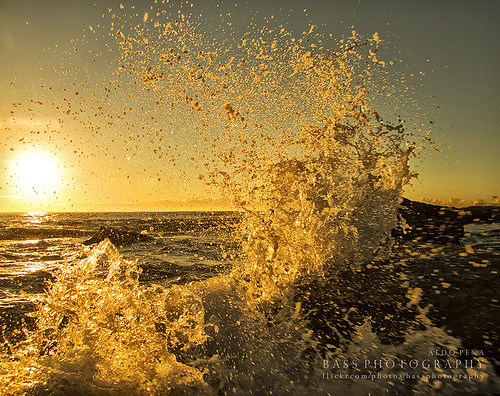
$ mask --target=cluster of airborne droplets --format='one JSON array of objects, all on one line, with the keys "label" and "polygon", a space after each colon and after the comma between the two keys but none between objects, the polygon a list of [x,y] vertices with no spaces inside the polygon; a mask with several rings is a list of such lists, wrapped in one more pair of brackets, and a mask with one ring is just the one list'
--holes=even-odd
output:
[{"label": "cluster of airborne droplets", "polygon": [[[353,31],[349,38],[339,40],[332,50],[322,43],[324,38],[313,33],[314,26],[297,39],[281,25],[273,27],[252,27],[239,38],[229,22],[218,27],[224,33],[209,40],[211,26],[206,19],[186,16],[180,10],[174,18],[164,10],[155,11],[129,18],[109,10],[110,30],[100,37],[94,26],[64,57],[65,66],[42,69],[45,92],[62,98],[61,103],[36,101],[28,110],[33,118],[44,112],[58,114],[57,132],[48,125],[45,134],[57,134],[81,156],[112,157],[121,173],[127,174],[127,160],[134,156],[148,174],[156,173],[159,182],[166,182],[161,176],[178,168],[177,178],[196,179],[219,189],[221,195],[231,198],[232,206],[248,214],[241,233],[244,251],[249,259],[245,271],[255,282],[280,289],[304,276],[324,275],[370,259],[382,252],[389,252],[389,230],[395,226],[397,202],[403,187],[411,177],[407,161],[417,145],[403,126],[388,123],[371,106],[385,104],[398,89],[387,81],[386,64],[376,57],[381,40],[377,33],[365,40]],[[100,53],[94,45],[101,40]],[[130,184],[140,175],[129,177]]]},{"label": "cluster of airborne droplets", "polygon": [[200,28],[181,18],[164,24],[152,21],[157,37],[139,28],[127,34],[122,29],[115,32],[121,49],[119,72],[126,81],[141,88],[166,117],[179,121],[184,133],[199,138],[201,149],[195,159],[205,168],[200,177],[217,186],[232,199],[233,205],[247,214],[242,231],[243,248],[248,260],[244,272],[265,290],[283,289],[305,276],[324,275],[371,259],[381,252],[389,253],[390,229],[395,226],[397,204],[403,187],[412,176],[408,168],[408,160],[415,147],[402,125],[389,124],[371,107],[385,64],[377,59],[376,54],[380,40],[377,33],[365,40],[353,31],[351,37],[340,41],[336,50],[323,49],[320,38],[313,44],[304,39],[295,39],[282,27],[275,29],[261,28],[258,36],[245,35],[221,49],[219,43],[208,43]]},{"label": "cluster of airborne droplets", "polygon": [[[352,144],[353,154],[377,167],[380,158],[401,157],[401,152],[414,147],[400,125],[395,129],[372,110],[370,100],[385,103],[398,89],[386,80],[385,62],[377,59],[378,46],[381,41],[377,33],[367,40],[352,32],[351,37],[333,44],[333,40],[314,33],[316,27],[312,26],[298,38],[281,25],[262,27],[250,24],[247,32],[240,34],[227,22],[212,26],[214,22],[171,7],[162,3],[141,16],[123,6],[104,15],[103,25],[91,26],[82,39],[74,41],[75,46],[64,54],[62,66],[52,62],[41,70],[44,93],[25,110],[31,118],[57,120],[57,125],[49,125],[32,132],[46,137],[30,136],[25,143],[48,139],[49,143],[74,147],[75,161],[88,166],[87,158],[107,157],[110,164],[133,182],[147,175],[165,183],[170,174],[187,179],[195,177],[230,190],[237,206],[259,198],[250,190],[263,180],[261,173],[272,164],[291,158],[301,159],[308,151],[317,152],[325,151],[331,142]],[[328,133],[316,143],[315,131],[323,129]],[[143,166],[126,167],[130,157]]]}]

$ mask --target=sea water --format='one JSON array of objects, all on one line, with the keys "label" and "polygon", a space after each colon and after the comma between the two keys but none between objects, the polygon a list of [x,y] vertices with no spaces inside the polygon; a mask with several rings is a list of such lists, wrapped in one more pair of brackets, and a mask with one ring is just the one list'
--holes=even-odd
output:
[{"label": "sea water", "polygon": [[[3,394],[132,395],[163,394],[486,394],[498,391],[498,379],[482,349],[464,349],[460,341],[429,320],[424,291],[410,275],[412,263],[439,263],[449,251],[441,247],[395,244],[390,232],[398,223],[398,207],[403,188],[413,176],[408,161],[425,139],[425,131],[411,129],[389,111],[390,96],[399,94],[377,53],[382,41],[377,33],[363,38],[354,31],[330,48],[323,45],[320,37],[295,37],[284,28],[254,27],[241,37],[227,33],[227,41],[207,40],[212,24],[179,12],[175,18],[158,4],[158,13],[146,13],[137,25],[131,25],[123,15],[120,30],[113,22],[111,31],[120,55],[112,61],[114,80],[98,85],[90,98],[72,93],[70,102],[80,115],[66,119],[106,142],[104,123],[124,130],[133,144],[141,144],[141,137],[132,133],[143,120],[145,143],[167,134],[155,124],[161,122],[197,141],[192,156],[202,178],[230,199],[236,213],[38,214],[2,215],[2,306],[5,318],[0,376]],[[91,248],[80,244],[102,225],[131,229],[155,239],[121,247],[106,239]],[[119,113],[113,103],[130,97]],[[474,254],[469,245],[455,254]],[[70,66],[69,72],[80,78],[79,68]]]},{"label": "sea water", "polygon": [[[295,288],[295,296],[282,296],[264,301],[262,295],[249,295],[249,277],[238,274],[244,255],[240,244],[232,237],[243,217],[236,212],[180,213],[126,213],[4,214],[1,245],[2,265],[1,290],[2,294],[3,390],[6,394],[141,394],[276,394],[291,393],[334,394],[340,390],[361,394],[386,391],[407,394],[411,389],[430,394],[472,394],[495,389],[491,364],[479,351],[466,354],[459,341],[432,325],[421,308],[404,320],[416,321],[375,335],[376,307],[386,305],[388,300],[401,298],[395,293],[385,299],[374,274],[367,280],[361,271],[342,281],[360,289],[353,293],[344,288],[342,297],[334,295],[342,289],[332,280]],[[154,239],[117,248],[107,240],[91,248],[81,244],[102,226],[112,226],[116,229],[146,233]],[[469,249],[496,249],[494,241],[478,236],[495,226],[470,226],[475,242],[465,241]],[[404,280],[396,280],[381,263],[371,270],[383,273],[381,277],[400,288]],[[402,313],[422,298],[417,290],[403,298]],[[375,310],[365,317],[361,311],[359,301],[371,301]],[[420,259],[419,247],[414,247],[402,257]],[[398,312],[383,312],[392,316],[388,323],[398,320]],[[444,259],[436,253],[427,263]],[[392,262],[391,272],[400,271]]]},{"label": "sea water", "polygon": [[121,247],[121,252],[126,259],[139,260],[143,269],[143,277],[148,281],[170,281],[186,282],[191,279],[204,279],[208,274],[217,273],[230,266],[230,261],[236,258],[236,250],[227,235],[233,224],[239,217],[237,213],[225,212],[190,212],[150,213],[44,213],[4,214],[0,215],[2,226],[0,233],[0,254],[2,258],[2,270],[3,284],[1,305],[7,307],[17,304],[22,298],[21,291],[29,293],[42,293],[46,286],[45,281],[52,279],[51,272],[67,262],[73,262],[79,259],[82,249],[88,249],[81,243],[88,239],[102,227],[111,227],[120,230],[127,230],[148,235],[154,239],[154,243],[140,243]]}]

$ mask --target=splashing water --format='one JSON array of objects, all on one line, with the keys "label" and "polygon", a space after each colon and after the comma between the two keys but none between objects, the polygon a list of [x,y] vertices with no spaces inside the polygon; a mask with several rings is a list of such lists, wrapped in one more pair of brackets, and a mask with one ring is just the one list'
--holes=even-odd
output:
[{"label": "splashing water", "polygon": [[[94,395],[119,394],[284,394],[401,391],[411,388],[418,392],[467,392],[471,389],[456,383],[404,377],[408,369],[394,370],[389,365],[373,369],[371,374],[384,376],[383,380],[354,382],[325,381],[314,371],[325,367],[325,362],[381,359],[391,362],[409,355],[421,363],[436,345],[459,348],[459,341],[432,326],[415,300],[405,305],[396,300],[393,308],[410,318],[402,342],[391,344],[381,342],[368,315],[351,321],[352,307],[332,318],[318,319],[317,312],[327,306],[332,314],[341,304],[335,294],[347,273],[361,273],[375,261],[387,259],[391,251],[390,231],[397,224],[397,209],[403,186],[413,177],[407,162],[419,143],[402,125],[385,121],[376,107],[387,99],[385,65],[376,55],[381,41],[377,34],[366,40],[353,32],[351,37],[339,41],[335,50],[325,48],[319,40],[296,39],[284,29],[259,28],[224,43],[206,40],[210,26],[181,15],[164,23],[166,12],[144,14],[139,25],[130,27],[125,19],[119,29],[113,24],[112,34],[120,49],[120,57],[113,60],[116,73],[112,88],[98,86],[92,96],[77,95],[72,104],[96,112],[92,117],[80,112],[78,122],[105,140],[107,128],[121,128],[130,135],[143,118],[157,140],[175,144],[159,126],[180,130],[190,139],[197,138],[193,154],[200,177],[229,196],[244,216],[237,236],[244,254],[231,272],[205,281],[167,287],[140,284],[138,264],[124,260],[108,240],[86,253],[86,258],[62,267],[46,295],[37,302],[37,330],[26,332],[26,340],[9,347],[1,363],[2,393]],[[472,369],[492,378],[489,365]],[[471,385],[475,391],[492,385],[486,380]],[[360,368],[348,365],[349,375],[361,375]],[[341,323],[349,323],[350,333],[340,334]],[[471,374],[462,366],[453,373]],[[334,336],[324,336],[326,326]]]},{"label": "splashing water", "polygon": [[401,125],[386,123],[376,111],[371,110],[369,102],[374,93],[368,90],[374,83],[376,68],[383,68],[375,55],[380,40],[377,34],[364,41],[355,32],[335,51],[312,51],[296,41],[283,29],[278,33],[262,28],[259,37],[242,39],[237,52],[206,48],[205,41],[194,34],[188,21],[166,24],[162,33],[167,49],[154,47],[141,30],[136,37],[128,37],[120,30],[123,70],[129,69],[129,77],[136,82],[141,81],[154,91],[158,103],[171,103],[170,109],[185,104],[191,113],[190,122],[201,124],[193,128],[212,146],[211,157],[219,160],[206,162],[210,183],[218,186],[233,199],[234,205],[249,214],[242,230],[244,250],[247,256],[245,272],[261,285],[262,294],[274,293],[293,284],[298,278],[315,273],[319,276],[370,260],[388,244],[389,232],[395,226],[397,202],[403,185],[409,181],[408,158],[415,147]]},{"label": "splashing water", "polygon": [[[172,351],[186,349],[203,341],[203,310],[200,300],[186,289],[180,290],[173,288],[168,291],[152,287],[145,289],[139,287],[138,278],[139,272],[134,263],[123,260],[113,245],[108,241],[104,241],[75,266],[68,266],[62,269],[57,280],[41,303],[37,316],[38,331],[27,338],[16,360],[8,362],[19,369],[20,376],[27,375],[26,382],[19,383],[13,379],[6,386],[6,392],[19,395],[27,384],[35,394],[113,394],[121,392],[126,394],[147,393],[163,394],[173,389],[194,392],[203,390],[202,374],[195,369],[177,362]],[[178,312],[175,308],[169,309],[169,305],[177,306]]]}]

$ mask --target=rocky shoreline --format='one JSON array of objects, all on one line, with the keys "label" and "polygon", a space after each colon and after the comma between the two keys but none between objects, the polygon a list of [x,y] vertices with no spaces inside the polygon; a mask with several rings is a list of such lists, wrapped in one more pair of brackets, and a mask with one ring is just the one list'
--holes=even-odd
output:
[{"label": "rocky shoreline", "polygon": [[[339,276],[337,281],[314,282],[297,291],[297,298],[302,304],[303,312],[311,311],[308,317],[321,344],[337,346],[343,341],[338,337],[346,339],[353,336],[355,326],[370,318],[373,330],[384,343],[402,343],[406,334],[422,327],[416,318],[420,308],[428,310],[427,316],[435,326],[441,327],[454,336],[462,340],[464,349],[481,349],[487,358],[494,363],[496,371],[500,376],[500,344],[498,332],[500,325],[500,309],[498,292],[500,285],[498,274],[500,270],[500,251],[493,249],[478,251],[461,243],[464,236],[464,225],[472,223],[485,223],[500,222],[498,207],[472,207],[459,209],[426,204],[403,199],[399,213],[406,225],[393,232],[396,240],[390,260],[372,263],[355,272],[346,271]],[[0,344],[6,345],[18,342],[24,338],[23,328],[33,328],[35,324],[31,316],[25,315],[34,308],[28,305],[0,309]],[[144,241],[145,235],[126,232],[117,235],[117,245]],[[114,230],[105,229],[98,232],[90,241],[115,234]],[[416,291],[419,291],[417,301],[409,305]],[[336,333],[332,334],[331,323],[336,323]],[[45,281],[51,280],[52,276],[48,272]]]},{"label": "rocky shoreline", "polygon": [[[500,251],[495,248],[482,249],[476,252],[473,247],[463,243],[465,225],[475,223],[500,223],[499,207],[472,207],[460,209],[427,204],[403,199],[399,213],[404,220],[404,226],[394,230],[395,244],[389,260],[374,262],[356,271],[345,271],[339,275],[337,281],[310,284],[299,290],[297,299],[305,310],[310,312],[308,317],[319,342],[326,347],[336,347],[355,336],[355,327],[369,319],[372,329],[383,343],[397,344],[404,341],[405,335],[425,327],[417,319],[420,310],[424,309],[434,326],[440,327],[453,336],[461,340],[464,348],[470,350],[480,350],[493,365],[496,372],[500,377],[500,343],[498,330],[500,326],[500,308],[498,291],[500,287]],[[329,326],[332,322],[338,325],[334,334]]]},{"label": "rocky shoreline", "polygon": [[464,236],[464,225],[474,223],[489,223],[500,222],[500,208],[495,206],[474,206],[463,208],[446,207],[442,206],[428,204],[403,198],[399,208],[398,213],[402,220],[402,224],[392,231],[392,236],[398,240],[421,242],[429,242],[441,244],[459,244]]}]

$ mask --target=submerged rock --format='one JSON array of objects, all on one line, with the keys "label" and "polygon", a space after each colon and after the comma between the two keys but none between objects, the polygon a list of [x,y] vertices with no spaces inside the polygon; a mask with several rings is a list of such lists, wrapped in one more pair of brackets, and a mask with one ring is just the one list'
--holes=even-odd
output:
[{"label": "submerged rock", "polygon": [[150,236],[132,231],[119,229],[103,226],[92,237],[88,239],[83,242],[84,245],[92,245],[100,242],[108,238],[115,246],[119,247],[131,244],[137,242],[146,242],[155,240]]}]

